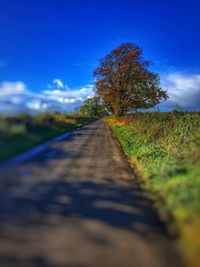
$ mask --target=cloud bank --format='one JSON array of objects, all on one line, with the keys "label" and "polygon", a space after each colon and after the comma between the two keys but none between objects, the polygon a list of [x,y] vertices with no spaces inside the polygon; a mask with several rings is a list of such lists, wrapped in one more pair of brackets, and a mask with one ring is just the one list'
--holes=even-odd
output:
[{"label": "cloud bank", "polygon": [[166,90],[167,90],[169,97],[168,101],[163,105],[166,107],[170,107],[173,105],[177,105],[183,108],[184,109],[199,110],[200,108],[200,74],[194,74],[190,75],[188,74],[174,73],[170,73],[170,74],[162,76],[161,77],[161,87]]},{"label": "cloud bank", "polygon": [[[54,79],[51,84],[49,84],[45,90],[41,90],[39,93],[35,93],[27,89],[27,86],[21,81],[12,82],[6,81],[0,83],[0,113],[16,113],[24,111],[29,112],[35,112],[49,110],[54,110],[64,112],[73,112],[75,107],[80,106],[86,98],[91,97],[94,95],[93,85],[90,84],[78,89],[70,89],[61,79]],[[167,101],[159,105],[160,110],[173,110],[177,105],[181,107],[185,110],[200,110],[200,74],[189,74],[175,73],[176,72],[161,76],[161,87],[168,91],[169,98]]]},{"label": "cloud bank", "polygon": [[22,81],[13,82],[9,82],[5,81],[0,84],[0,113],[4,113],[9,114],[21,112],[35,112],[49,110],[54,110],[64,112],[73,112],[74,108],[81,105],[85,99],[94,95],[93,85],[87,85],[83,87],[78,89],[72,90],[59,79],[54,79],[47,89],[43,90],[38,93],[31,92]]}]

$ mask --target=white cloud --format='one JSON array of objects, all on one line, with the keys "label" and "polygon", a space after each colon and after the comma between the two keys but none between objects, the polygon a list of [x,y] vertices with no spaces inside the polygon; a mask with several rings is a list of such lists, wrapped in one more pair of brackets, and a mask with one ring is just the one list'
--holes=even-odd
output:
[{"label": "white cloud", "polygon": [[87,85],[81,88],[77,89],[69,89],[68,86],[63,83],[59,85],[60,87],[62,84],[62,88],[58,88],[58,87],[59,79],[55,79],[48,88],[51,88],[51,90],[44,90],[38,93],[34,93],[27,89],[26,85],[22,81],[12,82],[5,81],[0,84],[0,112],[9,113],[17,112],[22,111],[41,111],[47,109],[49,109],[68,112],[73,111],[75,107],[80,106],[87,97],[91,97],[94,96],[93,85]]},{"label": "white cloud", "polygon": [[14,95],[15,96],[10,96],[10,99],[11,103],[16,104],[20,104],[22,99],[21,98],[20,96]]},{"label": "white cloud", "polygon": [[52,90],[46,90],[42,91],[43,93],[49,95],[47,94],[53,95],[57,95],[62,94],[63,91],[56,89]]},{"label": "white cloud", "polygon": [[34,99],[32,100],[28,102],[27,102],[26,106],[31,109],[36,110],[40,110],[42,107],[42,102],[40,100]]},{"label": "white cloud", "polygon": [[[68,90],[70,89],[61,90],[57,89],[47,90],[42,91],[42,93],[46,98],[57,101],[65,103],[74,103],[77,101],[84,101],[86,98],[94,96],[94,94],[93,85],[90,85],[90,84],[78,89],[74,89]],[[64,86],[65,88],[65,85]]]},{"label": "white cloud", "polygon": [[64,98],[60,97],[59,99],[58,97],[58,101],[62,103],[75,103],[76,101],[76,99],[72,98]]},{"label": "white cloud", "polygon": [[161,77],[161,85],[163,89],[167,90],[169,96],[169,100],[166,102],[177,104],[184,107],[191,106],[196,106],[194,107],[200,106],[200,74],[190,74],[174,73],[170,73],[170,74],[162,76]]},{"label": "white cloud", "polygon": [[26,91],[26,85],[22,82],[21,81],[13,82],[12,82],[5,81],[0,83],[0,95],[20,94],[23,93]]},{"label": "white cloud", "polygon": [[61,79],[54,79],[52,83],[58,88],[64,88],[65,86],[63,82],[62,83]]}]

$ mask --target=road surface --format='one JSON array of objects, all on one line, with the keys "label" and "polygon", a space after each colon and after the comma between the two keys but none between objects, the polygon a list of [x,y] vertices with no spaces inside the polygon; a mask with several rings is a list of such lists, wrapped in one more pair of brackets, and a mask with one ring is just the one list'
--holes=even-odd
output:
[{"label": "road surface", "polygon": [[155,211],[143,192],[139,190],[136,181],[127,161],[108,127],[102,119],[74,132],[63,141],[56,142],[47,149],[32,159],[9,168],[1,173],[0,184],[1,188],[0,201],[0,266],[5,267],[170,267],[176,267],[183,266],[174,244],[166,235]]}]

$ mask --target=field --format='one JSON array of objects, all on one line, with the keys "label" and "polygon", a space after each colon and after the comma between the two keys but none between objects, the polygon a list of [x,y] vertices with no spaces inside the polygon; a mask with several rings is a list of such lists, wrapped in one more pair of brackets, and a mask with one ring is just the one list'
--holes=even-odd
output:
[{"label": "field", "polygon": [[113,130],[129,158],[138,177],[140,178],[141,186],[147,190],[157,206],[161,219],[167,223],[168,229],[171,235],[178,238],[179,244],[191,262],[191,266],[199,266],[200,244],[200,148],[200,113],[190,112],[175,112],[161,113],[157,112],[153,113],[137,113],[119,118],[113,117],[108,117],[107,121]]},{"label": "field", "polygon": [[52,138],[66,132],[73,130],[82,126],[92,121],[92,119],[88,117],[82,116],[74,114],[48,113],[40,113],[33,116],[26,114],[21,114],[17,116],[13,117],[0,117],[0,161],[8,159],[12,156]]}]

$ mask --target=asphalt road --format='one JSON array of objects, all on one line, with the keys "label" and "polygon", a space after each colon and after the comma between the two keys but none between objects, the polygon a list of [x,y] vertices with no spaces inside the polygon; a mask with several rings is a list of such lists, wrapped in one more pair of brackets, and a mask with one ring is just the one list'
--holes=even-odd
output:
[{"label": "asphalt road", "polygon": [[47,149],[32,159],[16,166],[12,166],[0,174],[0,217],[1,221],[0,228],[0,267],[6,267],[149,267],[176,267],[183,266],[179,255],[173,242],[166,234],[150,201],[146,198],[145,193],[139,189],[128,163],[107,125],[101,120],[74,132],[63,141],[56,142]]}]

